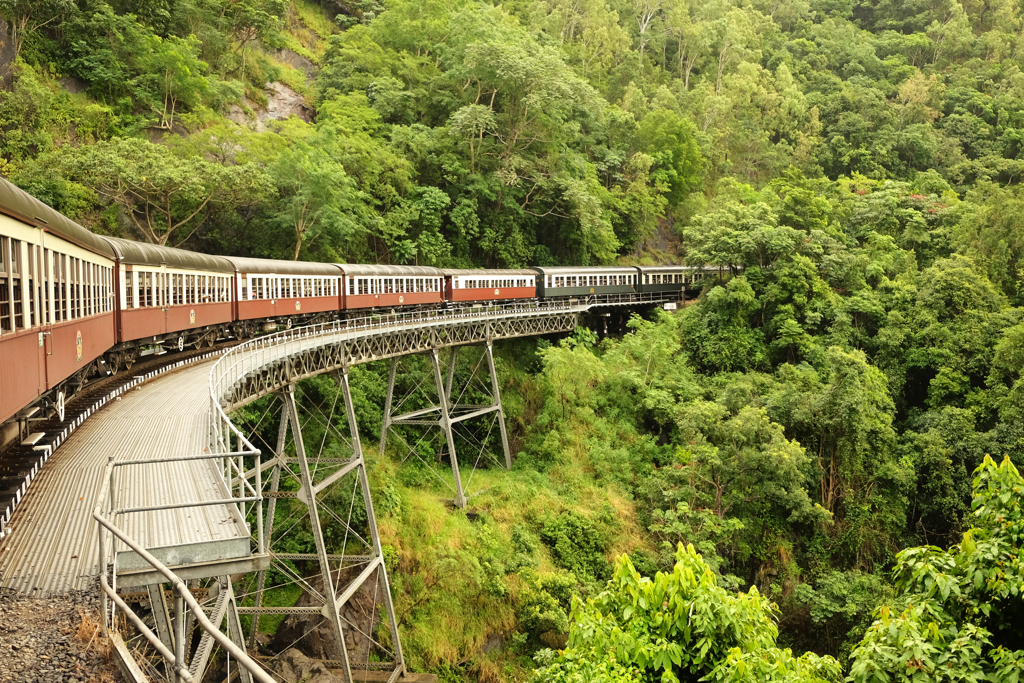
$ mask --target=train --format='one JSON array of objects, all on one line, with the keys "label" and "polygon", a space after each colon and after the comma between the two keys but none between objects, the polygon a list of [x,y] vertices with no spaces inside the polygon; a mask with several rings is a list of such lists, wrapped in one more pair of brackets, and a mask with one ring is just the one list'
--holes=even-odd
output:
[{"label": "train", "polygon": [[219,338],[245,339],[272,329],[413,308],[462,306],[501,302],[617,296],[651,292],[682,297],[685,288],[703,277],[703,269],[684,266],[554,267],[491,270],[453,269],[413,266],[324,263],[218,256],[95,234],[0,177],[0,426],[23,425],[58,408],[93,376],[113,374],[131,368],[145,348],[169,351],[212,346]]}]

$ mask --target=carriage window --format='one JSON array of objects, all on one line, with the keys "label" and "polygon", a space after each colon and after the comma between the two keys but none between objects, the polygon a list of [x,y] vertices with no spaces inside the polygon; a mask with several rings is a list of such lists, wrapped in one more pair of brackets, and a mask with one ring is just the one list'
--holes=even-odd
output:
[{"label": "carriage window", "polygon": [[10,291],[10,239],[6,237],[0,237],[0,333],[12,330]]},{"label": "carriage window", "polygon": [[134,308],[134,272],[130,271],[125,271],[125,308],[129,309]]},{"label": "carriage window", "polygon": [[92,264],[84,261],[80,261],[82,290],[82,316],[86,317],[92,314],[93,303],[92,280]]},{"label": "carriage window", "polygon": [[49,324],[52,318],[51,311],[51,288],[52,276],[50,272],[50,262],[51,264],[50,250],[43,248],[42,255],[42,261],[41,282],[42,291],[41,295],[43,308],[42,319],[45,324]]},{"label": "carriage window", "polygon": [[349,284],[349,289],[348,294],[350,295],[354,295],[355,293],[355,283],[356,285],[355,279],[350,277],[348,280]]},{"label": "carriage window", "polygon": [[28,260],[28,278],[29,310],[28,323],[29,327],[37,325],[37,314],[36,307],[38,300],[36,293],[36,277],[38,253],[39,246],[29,245]]},{"label": "carriage window", "polygon": [[79,283],[78,260],[69,256],[68,263],[68,279],[70,295],[69,296],[69,319],[75,319],[80,317],[80,296]]},{"label": "carriage window", "polygon": [[84,303],[85,315],[90,316],[96,312],[95,305],[95,265],[83,261],[84,275],[83,279],[85,287]]},{"label": "carriage window", "polygon": [[152,306],[151,273],[143,271],[138,273],[139,296],[138,307],[144,307]]},{"label": "carriage window", "polygon": [[51,252],[52,268],[52,274],[51,285],[53,289],[52,295],[54,303],[54,322],[60,321],[66,319],[66,290],[65,286],[66,278],[63,264],[64,260],[64,256],[55,252]]}]

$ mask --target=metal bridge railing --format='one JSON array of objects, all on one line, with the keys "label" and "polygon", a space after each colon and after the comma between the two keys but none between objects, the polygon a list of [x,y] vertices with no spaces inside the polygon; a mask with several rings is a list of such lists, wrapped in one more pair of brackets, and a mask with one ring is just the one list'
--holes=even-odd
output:
[{"label": "metal bridge railing", "polygon": [[230,349],[216,362],[210,374],[211,415],[222,420],[228,420],[220,403],[235,384],[250,374],[280,359],[282,347],[295,342],[307,342],[315,340],[314,344],[327,345],[333,340],[322,339],[327,336],[335,336],[339,342],[348,337],[412,327],[427,327],[452,323],[559,312],[583,312],[593,305],[593,299],[548,302],[528,301],[489,305],[482,305],[408,311],[335,321],[286,330],[262,336]]},{"label": "metal bridge railing", "polygon": [[[116,569],[107,569],[117,562],[111,562],[115,542],[119,541],[134,552],[168,582],[179,600],[184,603],[202,628],[260,683],[274,683],[274,679],[248,655],[244,648],[238,646],[210,620],[183,580],[115,524],[108,516],[118,513],[110,504],[113,490],[110,486],[116,466],[146,464],[147,461],[121,462],[110,461],[106,467],[105,478],[107,485],[102,488],[93,516],[99,524],[99,557],[101,569],[99,579],[102,596],[103,625],[105,631],[112,628],[118,614],[123,614],[165,660],[180,680],[190,683],[198,683],[187,666],[184,633],[176,633],[174,653],[117,593]],[[154,506],[145,510],[167,509],[166,507]],[[202,456],[212,458],[218,456]]]}]

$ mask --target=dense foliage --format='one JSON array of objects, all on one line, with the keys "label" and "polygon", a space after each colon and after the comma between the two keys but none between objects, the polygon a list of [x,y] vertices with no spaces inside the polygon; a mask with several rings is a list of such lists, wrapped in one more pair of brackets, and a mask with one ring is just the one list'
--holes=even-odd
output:
[{"label": "dense foliage", "polygon": [[[0,173],[97,231],[221,254],[465,267],[678,261],[715,268],[682,312],[634,318],[624,336],[601,340],[584,328],[564,339],[511,344],[500,350],[502,387],[517,464],[512,473],[480,469],[474,515],[448,511],[434,473],[391,447],[374,457],[374,489],[407,653],[414,667],[434,669],[446,679],[521,680],[534,674],[554,680],[835,680],[838,667],[858,681],[1014,680],[1019,660],[1017,471],[984,458],[1019,460],[1024,439],[1024,197],[1018,184],[1024,169],[1024,13],[1014,2],[943,0],[934,3],[849,0],[389,0],[38,0],[2,0],[12,68],[0,96]],[[379,434],[386,369],[370,366],[352,372],[363,434]],[[333,402],[331,381],[320,377],[302,395]],[[398,382],[413,388],[429,371],[410,367]],[[704,608],[699,626],[678,612],[679,604]]]}]

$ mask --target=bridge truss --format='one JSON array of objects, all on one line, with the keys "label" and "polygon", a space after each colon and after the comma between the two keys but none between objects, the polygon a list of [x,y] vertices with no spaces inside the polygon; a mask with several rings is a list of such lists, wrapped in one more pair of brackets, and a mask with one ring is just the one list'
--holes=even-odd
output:
[{"label": "bridge truss", "polygon": [[[120,636],[121,626],[130,621],[162,662],[162,675],[173,681],[202,681],[213,661],[235,667],[241,681],[271,682],[269,656],[260,654],[259,624],[271,614],[287,620],[282,628],[315,652],[320,664],[340,671],[346,681],[365,680],[370,670],[380,670],[390,682],[407,674],[348,378],[352,366],[372,361],[391,361],[380,451],[389,438],[403,440],[407,457],[421,457],[403,435],[413,428],[438,429],[447,447],[455,506],[467,505],[456,449],[456,429],[469,420],[490,420],[498,425],[503,458],[497,464],[511,466],[492,347],[495,340],[570,332],[596,302],[540,303],[536,302],[408,312],[341,321],[288,330],[251,340],[226,352],[211,369],[209,448],[194,458],[214,462],[221,496],[202,505],[222,505],[248,538],[199,547],[144,549],[120,527],[120,514],[155,513],[194,503],[127,509],[118,506],[113,478],[121,462],[108,465],[108,486],[93,515],[100,525],[100,562],[105,624],[128,674],[134,665]],[[433,399],[427,407],[403,413],[394,393],[402,357],[424,354],[430,363]],[[278,415],[277,442],[260,450],[228,417],[262,397],[273,397],[268,413]],[[329,409],[303,421],[295,399],[298,381],[329,372],[337,377],[341,389]],[[302,598],[294,605],[273,605],[267,596],[284,584],[302,586]],[[312,533],[316,553],[294,553],[288,533],[298,526]],[[478,362],[471,361],[456,382],[459,348],[479,347]],[[134,608],[117,591],[126,586],[146,587]],[[347,429],[336,427],[335,414],[343,412]],[[316,446],[308,448],[304,434],[313,430]],[[338,513],[338,500],[348,505],[347,517]],[[473,386],[474,403],[461,400]],[[661,303],[637,298],[632,306]],[[150,674],[160,670],[151,661]]]}]

